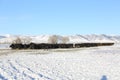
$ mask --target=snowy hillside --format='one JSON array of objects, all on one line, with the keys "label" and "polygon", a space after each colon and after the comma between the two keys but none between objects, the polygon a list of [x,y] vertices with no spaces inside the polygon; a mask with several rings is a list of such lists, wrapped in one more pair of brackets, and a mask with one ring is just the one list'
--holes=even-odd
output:
[{"label": "snowy hillside", "polygon": [[0,40],[2,38],[5,38],[5,36],[0,36]]},{"label": "snowy hillside", "polygon": [[[104,35],[97,35],[94,34],[90,35],[74,35],[64,36],[69,38],[69,41],[66,43],[77,43],[92,42],[112,42],[119,43],[120,41],[120,36],[116,36]],[[19,37],[21,40],[25,40],[26,39],[30,41],[30,42],[39,43],[48,43],[48,40],[50,36],[53,36],[51,35],[45,35],[33,36],[29,36],[15,35],[1,35],[0,38],[0,43],[4,43],[9,44],[7,43],[11,44],[15,39]],[[56,35],[60,38],[59,39],[63,36],[58,35]]]}]

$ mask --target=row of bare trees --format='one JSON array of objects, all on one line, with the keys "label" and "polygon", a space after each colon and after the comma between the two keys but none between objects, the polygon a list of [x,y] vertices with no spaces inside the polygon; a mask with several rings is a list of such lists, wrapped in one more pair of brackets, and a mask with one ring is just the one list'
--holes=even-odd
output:
[{"label": "row of bare trees", "polygon": [[60,42],[60,43],[64,43],[64,44],[68,42],[69,40],[69,38],[67,37],[60,37],[56,35],[53,35],[49,37],[48,42],[49,43],[56,44]]},{"label": "row of bare trees", "polygon": [[20,43],[25,44],[29,44],[31,42],[31,38],[28,37],[24,38],[17,37],[12,43],[15,44],[22,44]]},{"label": "row of bare trees", "polygon": [[[48,38],[48,43],[55,44],[59,43],[59,42],[64,44],[68,42],[69,40],[69,38],[67,37],[61,37],[63,36],[60,37],[56,35],[53,35]],[[29,44],[31,42],[31,38],[27,37],[23,38],[18,37],[11,43],[18,44],[22,44],[20,43],[25,44]]]}]

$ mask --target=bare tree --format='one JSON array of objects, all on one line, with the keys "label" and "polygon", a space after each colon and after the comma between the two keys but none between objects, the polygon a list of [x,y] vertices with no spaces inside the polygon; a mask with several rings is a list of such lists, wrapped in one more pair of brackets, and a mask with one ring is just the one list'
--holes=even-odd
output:
[{"label": "bare tree", "polygon": [[64,44],[68,42],[69,40],[69,38],[67,37],[62,37],[62,43],[64,43]]},{"label": "bare tree", "polygon": [[26,38],[22,38],[22,43],[25,44],[29,44],[30,43],[32,39],[28,37],[24,37]]},{"label": "bare tree", "polygon": [[18,37],[11,43],[17,44],[21,44],[22,42],[20,38]]},{"label": "bare tree", "polygon": [[57,44],[58,40],[58,36],[56,35],[52,35],[54,36],[50,36],[48,40],[48,42],[53,44]]}]

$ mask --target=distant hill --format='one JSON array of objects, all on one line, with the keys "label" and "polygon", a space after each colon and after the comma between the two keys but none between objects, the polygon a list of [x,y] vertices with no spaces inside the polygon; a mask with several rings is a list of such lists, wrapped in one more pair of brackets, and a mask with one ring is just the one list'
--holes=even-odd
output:
[{"label": "distant hill", "polygon": [[[109,42],[120,43],[120,36],[116,35],[118,36],[114,35],[107,35],[103,34],[101,35],[92,34],[88,35],[69,35],[64,37],[68,37],[69,39],[70,40],[66,43],[80,43],[91,42],[89,43],[96,42]],[[10,36],[6,35],[8,36],[4,35],[1,35],[0,38],[0,43],[7,43],[11,44],[15,39],[19,37],[20,39],[24,41],[26,39],[31,41],[29,42],[38,43],[48,43],[48,40],[50,36],[53,36],[51,35],[45,35],[31,36],[17,35],[8,35]],[[64,36],[59,35],[55,35],[57,36],[59,40],[58,43],[61,43],[60,39],[62,39],[60,38]]]},{"label": "distant hill", "polygon": [[0,40],[2,38],[7,38],[4,36],[0,36]]}]

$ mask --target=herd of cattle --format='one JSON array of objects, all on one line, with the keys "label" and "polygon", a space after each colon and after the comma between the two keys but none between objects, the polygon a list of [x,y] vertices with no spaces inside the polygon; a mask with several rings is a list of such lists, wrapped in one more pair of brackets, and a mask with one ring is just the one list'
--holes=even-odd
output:
[{"label": "herd of cattle", "polygon": [[87,47],[91,47],[104,46],[110,46],[115,44],[113,43],[86,43],[72,44],[59,44],[61,43],[57,44],[51,44],[43,43],[39,44],[31,43],[29,44],[12,44],[9,46],[13,49],[51,49],[64,48],[78,48]]}]

